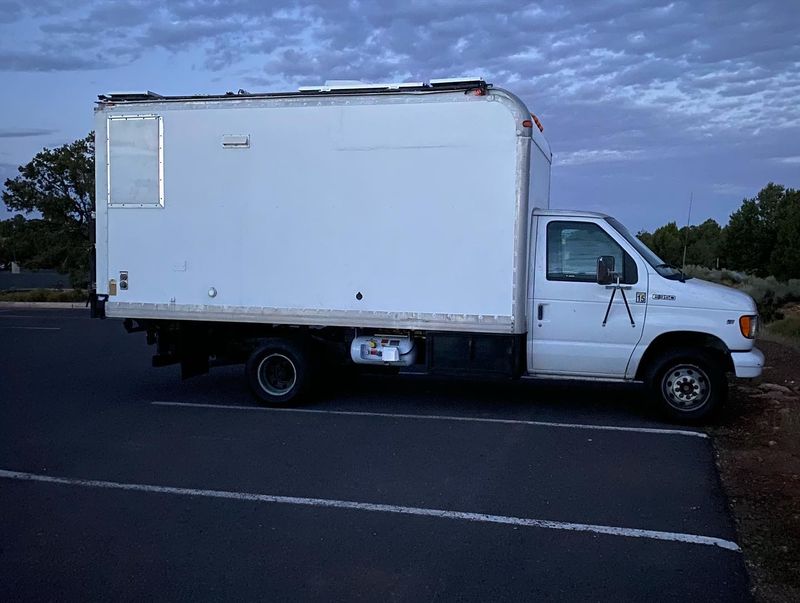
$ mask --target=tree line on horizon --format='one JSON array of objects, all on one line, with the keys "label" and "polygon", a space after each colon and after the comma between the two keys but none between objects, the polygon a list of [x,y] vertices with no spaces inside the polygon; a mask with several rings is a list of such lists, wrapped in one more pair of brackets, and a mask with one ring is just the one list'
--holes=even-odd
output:
[{"label": "tree line on horizon", "polygon": [[800,278],[800,191],[770,182],[755,197],[743,200],[741,206],[731,214],[728,224],[723,227],[711,218],[700,224],[679,228],[675,222],[671,222],[650,232],[641,230],[636,236],[665,261],[676,266],[693,265],[709,268],[722,268],[751,274],[761,277],[772,276],[781,281]]},{"label": "tree line on horizon", "polygon": [[[73,286],[87,287],[92,246],[90,235],[95,199],[94,164],[94,132],[85,137],[55,149],[43,149],[27,164],[18,168],[19,175],[5,180],[2,199],[9,209],[20,213],[0,222],[0,269],[9,268],[12,261],[27,269],[55,269],[70,276]],[[762,277],[771,275],[782,281],[800,278],[800,191],[770,182],[753,198],[745,199],[723,227],[711,218],[700,224],[679,228],[673,221],[650,232],[642,231],[636,235],[667,263],[681,266],[685,264],[739,271]]]}]

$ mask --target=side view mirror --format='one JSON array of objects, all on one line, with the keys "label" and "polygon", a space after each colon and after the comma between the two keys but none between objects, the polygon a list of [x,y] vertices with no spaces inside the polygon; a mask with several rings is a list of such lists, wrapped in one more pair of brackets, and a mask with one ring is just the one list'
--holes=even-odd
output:
[{"label": "side view mirror", "polygon": [[612,284],[613,280],[613,275],[615,268],[615,260],[614,256],[606,255],[608,256],[600,256],[597,261],[596,281],[598,284],[605,285]]}]

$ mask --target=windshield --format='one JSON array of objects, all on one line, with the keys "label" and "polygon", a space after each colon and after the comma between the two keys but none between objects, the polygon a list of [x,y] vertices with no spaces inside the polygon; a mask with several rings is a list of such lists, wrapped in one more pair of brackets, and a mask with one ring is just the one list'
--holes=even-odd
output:
[{"label": "windshield", "polygon": [[685,278],[681,270],[665,262],[651,250],[640,240],[629,232],[625,226],[613,217],[607,217],[606,220],[628,243],[632,245],[643,258],[662,276],[666,278],[676,280]]}]

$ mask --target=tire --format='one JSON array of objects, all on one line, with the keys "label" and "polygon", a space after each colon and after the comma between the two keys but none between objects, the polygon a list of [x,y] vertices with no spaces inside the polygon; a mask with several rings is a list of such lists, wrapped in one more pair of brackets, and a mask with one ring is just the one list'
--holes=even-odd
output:
[{"label": "tire", "polygon": [[671,350],[663,353],[654,363],[648,375],[647,381],[651,394],[663,414],[672,419],[681,422],[698,422],[710,416],[721,407],[727,398],[728,390],[727,377],[718,356],[705,350],[688,348]]},{"label": "tire", "polygon": [[293,341],[281,339],[269,339],[261,342],[248,358],[245,369],[247,380],[253,395],[262,403],[272,406],[285,406],[300,398],[307,392],[310,374],[310,364],[308,356],[304,348]]}]

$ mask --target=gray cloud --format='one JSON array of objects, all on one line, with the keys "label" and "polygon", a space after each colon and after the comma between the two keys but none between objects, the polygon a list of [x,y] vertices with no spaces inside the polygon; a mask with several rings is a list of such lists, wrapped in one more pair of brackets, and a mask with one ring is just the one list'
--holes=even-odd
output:
[{"label": "gray cloud", "polygon": [[[57,132],[57,130],[49,129],[27,128],[28,129],[20,128],[0,128],[0,138],[25,138],[52,135]],[[6,166],[10,164],[0,164],[0,166]]]},{"label": "gray cloud", "polygon": [[[614,96],[615,87],[632,88],[633,96],[657,82],[674,81],[679,84],[674,95],[661,101],[681,99],[681,91],[700,87],[734,97],[742,92],[734,88],[723,89],[712,80],[728,70],[736,74],[760,70],[765,77],[748,82],[755,89],[782,67],[797,70],[792,51],[799,48],[794,35],[798,18],[786,2],[765,2],[756,6],[720,1],[702,3],[701,8],[687,2],[613,2],[519,7],[514,1],[410,1],[387,5],[369,2],[322,2],[298,7],[292,2],[265,3],[253,0],[209,1],[177,1],[163,7],[149,0],[93,4],[81,15],[63,15],[41,26],[43,33],[61,34],[69,48],[80,38],[81,46],[103,51],[104,39],[125,35],[142,47],[157,46],[175,52],[194,47],[206,50],[206,67],[219,71],[259,53],[264,54],[263,73],[252,77],[274,80],[276,74],[297,83],[309,77],[321,82],[333,73],[346,74],[366,70],[380,78],[405,73],[424,76],[448,74],[478,67],[501,81],[541,80],[565,89],[573,95],[599,91]],[[732,85],[748,84],[732,74]],[[132,61],[141,51],[128,52]],[[113,35],[96,35],[103,30]]]},{"label": "gray cloud", "polygon": [[137,40],[140,44],[157,46],[174,51],[182,50],[195,44],[201,44],[209,40],[222,40],[238,31],[240,27],[236,22],[230,21],[215,22],[198,20],[175,23],[156,23],[148,25],[141,36]]},{"label": "gray cloud", "polygon": [[711,189],[714,194],[726,196],[744,197],[748,192],[747,187],[728,183],[715,183],[711,185]]},{"label": "gray cloud", "polygon": [[18,2],[11,0],[0,0],[0,23],[11,23],[16,21],[21,18],[23,14],[22,7]]},{"label": "gray cloud", "polygon": [[83,17],[64,16],[53,21],[42,23],[39,28],[42,32],[54,34],[83,34],[124,30],[146,24],[157,13],[152,5],[148,3],[123,1],[107,2],[92,6]]},{"label": "gray cloud", "polygon": [[800,166],[800,155],[792,155],[794,156],[777,157],[772,159],[776,162],[789,165],[796,165]]},{"label": "gray cloud", "polygon": [[628,161],[642,157],[645,153],[640,149],[623,150],[613,149],[602,149],[592,148],[562,153],[555,158],[556,165],[563,166],[583,165],[589,163],[604,163],[611,162]]},{"label": "gray cloud", "polygon": [[[668,116],[681,118],[677,127],[692,138],[736,124],[753,127],[767,119],[773,127],[793,127],[799,118],[794,99],[800,91],[800,44],[795,36],[800,19],[792,4],[779,0],[751,3],[712,0],[701,3],[622,0],[600,3],[588,2],[520,5],[512,0],[411,0],[391,4],[352,0],[347,3],[324,1],[300,5],[290,0],[265,3],[258,0],[178,0],[164,5],[155,0],[77,1],[72,9],[42,21],[39,27],[44,37],[25,50],[0,51],[0,70],[45,71],[101,68],[134,61],[153,46],[172,52],[200,51],[205,54],[204,66],[211,71],[233,70],[257,60],[261,67],[242,76],[244,85],[268,85],[277,81],[289,86],[319,82],[331,78],[378,80],[416,79],[479,72],[496,83],[522,92],[545,117],[559,118],[588,100],[594,114],[614,120],[614,137],[635,139],[637,132]],[[561,142],[574,153],[587,148],[581,128],[570,128]],[[613,115],[635,116],[636,125]],[[585,121],[580,114],[571,121]]]},{"label": "gray cloud", "polygon": [[98,69],[108,66],[108,62],[97,56],[89,56],[60,52],[56,49],[49,49],[43,48],[37,51],[26,51],[22,50],[12,51],[0,49],[0,71],[46,72],[59,71],[68,71]]},{"label": "gray cloud", "polygon": [[37,28],[18,37],[0,38],[0,71],[55,71],[111,68],[135,62],[155,48],[168,53],[191,53],[194,64],[211,72],[208,80],[272,90],[319,83],[327,79],[360,79],[368,81],[422,80],[434,77],[478,74],[521,95],[543,122],[557,156],[556,169],[595,174],[608,167],[641,166],[720,156],[758,155],[765,165],[789,169],[797,163],[772,159],[796,157],[795,141],[800,137],[800,36],[800,14],[794,1],[769,0],[753,3],[740,0],[610,0],[519,4],[513,0],[404,0],[395,2],[263,0],[143,0],[36,2],[32,9],[15,1],[0,0],[11,20],[27,14]]}]

